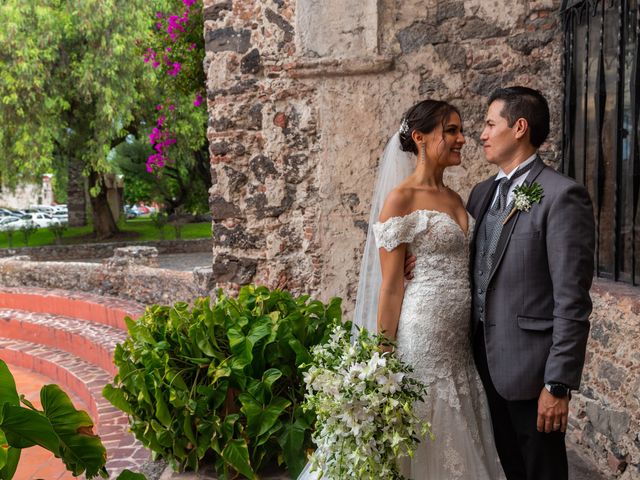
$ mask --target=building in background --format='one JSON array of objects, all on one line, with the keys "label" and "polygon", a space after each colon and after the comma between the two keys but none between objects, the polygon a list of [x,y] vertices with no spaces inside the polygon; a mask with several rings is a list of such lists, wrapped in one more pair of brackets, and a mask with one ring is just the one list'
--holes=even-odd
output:
[{"label": "building in background", "polygon": [[18,210],[26,209],[33,205],[50,205],[54,204],[54,197],[51,183],[53,176],[52,174],[43,174],[41,177],[41,184],[32,183],[20,184],[14,190],[5,186],[0,189],[0,207]]}]

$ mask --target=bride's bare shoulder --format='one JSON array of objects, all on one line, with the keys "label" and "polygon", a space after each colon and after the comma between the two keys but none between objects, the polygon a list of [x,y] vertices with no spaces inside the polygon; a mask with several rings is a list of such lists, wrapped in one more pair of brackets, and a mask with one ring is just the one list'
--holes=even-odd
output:
[{"label": "bride's bare shoulder", "polygon": [[414,193],[412,189],[400,185],[391,191],[386,198],[382,209],[379,218],[380,223],[385,221],[392,217],[404,216],[409,213],[413,202]]}]

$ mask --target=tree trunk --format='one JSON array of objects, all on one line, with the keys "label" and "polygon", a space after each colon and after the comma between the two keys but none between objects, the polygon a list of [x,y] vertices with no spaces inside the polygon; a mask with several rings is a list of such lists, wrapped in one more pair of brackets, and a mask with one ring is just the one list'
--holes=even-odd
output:
[{"label": "tree trunk", "polygon": [[84,163],[74,155],[70,155],[68,159],[68,175],[67,194],[68,216],[68,225],[72,227],[84,226],[87,224],[86,219],[86,201],[85,178],[83,174]]},{"label": "tree trunk", "polygon": [[95,236],[99,239],[107,239],[119,232],[108,202],[107,191],[101,175],[93,170],[89,175],[89,185],[90,191],[99,190],[95,196],[91,195],[91,204],[93,216],[93,227]]}]

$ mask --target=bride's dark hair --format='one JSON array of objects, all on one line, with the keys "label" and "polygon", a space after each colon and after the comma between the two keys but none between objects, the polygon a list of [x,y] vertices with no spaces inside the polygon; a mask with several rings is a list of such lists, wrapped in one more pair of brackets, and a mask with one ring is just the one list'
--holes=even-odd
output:
[{"label": "bride's dark hair", "polygon": [[447,102],[443,101],[427,99],[418,103],[413,106],[403,115],[399,135],[402,150],[406,152],[411,152],[417,155],[418,150],[412,136],[414,130],[427,134],[433,131],[439,123],[444,127],[444,124],[452,113],[460,114],[457,108]]}]

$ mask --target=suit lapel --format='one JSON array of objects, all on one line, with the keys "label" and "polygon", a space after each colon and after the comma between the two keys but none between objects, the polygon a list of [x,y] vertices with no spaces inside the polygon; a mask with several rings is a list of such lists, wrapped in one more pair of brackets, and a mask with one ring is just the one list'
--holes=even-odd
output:
[{"label": "suit lapel", "polygon": [[[514,228],[520,216],[521,212],[517,211],[503,227],[495,252],[495,260],[491,272],[490,271],[488,282],[490,282],[498,268],[501,262],[512,234]],[[532,167],[525,180],[526,184],[532,184],[545,166],[539,156],[537,156]]]}]

